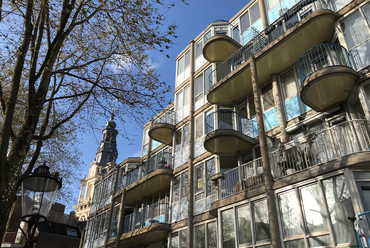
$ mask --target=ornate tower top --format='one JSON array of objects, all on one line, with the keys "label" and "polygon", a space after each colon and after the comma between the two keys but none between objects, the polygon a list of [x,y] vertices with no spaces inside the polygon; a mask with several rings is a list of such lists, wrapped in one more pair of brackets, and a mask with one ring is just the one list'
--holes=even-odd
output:
[{"label": "ornate tower top", "polygon": [[117,157],[118,155],[116,139],[118,132],[116,129],[116,124],[114,120],[114,108],[110,119],[106,124],[106,128],[102,130],[103,136],[101,140],[99,148],[97,149],[96,156],[96,162],[103,168],[110,162],[116,162]]}]

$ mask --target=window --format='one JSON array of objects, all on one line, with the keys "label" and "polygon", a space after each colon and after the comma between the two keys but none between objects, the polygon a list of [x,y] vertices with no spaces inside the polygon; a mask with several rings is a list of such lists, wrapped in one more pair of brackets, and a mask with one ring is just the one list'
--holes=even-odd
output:
[{"label": "window", "polygon": [[275,106],[274,96],[272,88],[272,84],[271,83],[266,86],[262,88],[262,106],[264,114],[264,118],[266,131],[267,131],[279,125],[277,110]]},{"label": "window", "polygon": [[361,8],[345,20],[342,24],[342,28],[347,45],[356,67],[358,70],[370,64],[370,51],[368,48],[370,45],[370,30],[369,32],[370,24],[370,5],[368,5],[362,8]]},{"label": "window", "polygon": [[67,236],[76,237],[78,237],[77,230],[75,229],[68,228],[66,229],[67,235]]},{"label": "window", "polygon": [[185,229],[183,230],[179,230],[181,231],[174,232],[170,234],[170,248],[187,248],[187,230]]},{"label": "window", "polygon": [[176,114],[177,122],[181,121],[189,115],[189,104],[190,98],[189,100],[190,94],[190,85],[188,85],[186,86],[178,92],[176,94]]},{"label": "window", "polygon": [[176,87],[178,86],[187,79],[190,75],[190,51],[189,49],[186,53],[177,60],[177,74]]},{"label": "window", "polygon": [[143,134],[143,139],[142,152],[141,156],[143,157],[143,156],[147,155],[148,151],[148,144],[149,136],[148,134],[149,128],[145,128]]},{"label": "window", "polygon": [[187,162],[188,161],[189,151],[189,145],[188,147],[189,141],[189,124],[185,124],[184,126],[179,129],[175,131],[175,140],[174,144],[175,148],[175,154],[174,158],[175,158],[174,164],[174,168],[175,168]]},{"label": "window", "polygon": [[199,109],[201,107],[206,103],[206,99],[205,97],[208,92],[209,89],[211,84],[210,80],[210,76],[212,72],[212,67],[210,67],[207,69],[197,77],[195,78],[194,87],[194,96],[195,110]]},{"label": "window", "polygon": [[194,209],[194,213],[197,214],[201,213],[209,209],[211,203],[216,194],[212,189],[212,183],[211,178],[216,172],[215,159],[213,158],[202,163],[195,166],[195,178],[194,187],[195,195],[194,193],[195,200]]},{"label": "window", "polygon": [[[349,246],[356,243],[351,224],[346,217],[354,216],[354,212],[344,175],[339,175],[317,182],[304,186],[295,189],[278,195],[281,214],[281,222],[283,233],[283,237],[286,244],[290,247],[290,242],[296,242],[304,244],[304,239],[307,239],[310,246],[333,246],[331,239],[335,239],[336,244],[345,244]],[[293,236],[297,240],[288,242],[287,239],[291,240]],[[331,232],[330,225],[333,227]],[[304,245],[298,247],[305,247]]]},{"label": "window", "polygon": [[204,133],[203,128],[203,120],[204,118],[202,114],[196,118],[195,121],[195,140],[196,140],[202,137]]},{"label": "window", "polygon": [[186,171],[177,176],[173,178],[172,185],[172,204],[171,208],[172,212],[172,222],[175,222],[182,219],[187,218],[187,209],[188,203],[187,199],[188,195],[188,172]]},{"label": "window", "polygon": [[196,58],[197,58],[202,55],[203,42],[202,40],[196,44]]},{"label": "window", "polygon": [[284,74],[280,77],[282,94],[285,104],[286,116],[287,120],[289,120],[299,115],[304,112],[308,111],[310,108],[302,103],[299,98],[298,91],[297,80],[295,75],[294,70],[290,70],[290,71]]},{"label": "window", "polygon": [[240,22],[242,39],[243,44],[247,43],[253,38],[257,35],[257,33],[263,30],[262,19],[259,17],[261,17],[260,12],[259,5],[257,2],[257,4],[247,10],[240,18]]},{"label": "window", "polygon": [[269,225],[267,205],[267,201],[264,199],[235,206],[229,209],[221,211],[222,239],[223,247],[235,247],[235,244],[251,247],[256,247],[257,244],[270,242],[271,238],[269,230]]},{"label": "window", "polygon": [[268,13],[268,19],[270,25],[273,22],[286,12],[295,4],[295,0],[266,0],[265,3],[266,12]]},{"label": "window", "polygon": [[217,242],[218,238],[217,233],[217,226],[216,221],[212,221],[214,222],[210,222],[203,224],[202,224],[195,226],[194,231],[195,236],[194,239],[194,247],[197,248],[217,248]]}]

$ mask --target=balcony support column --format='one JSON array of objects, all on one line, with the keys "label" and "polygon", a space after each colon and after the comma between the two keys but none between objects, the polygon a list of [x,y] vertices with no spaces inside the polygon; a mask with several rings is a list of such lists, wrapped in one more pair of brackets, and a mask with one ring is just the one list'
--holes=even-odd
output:
[{"label": "balcony support column", "polygon": [[288,135],[286,129],[286,123],[284,118],[284,114],[283,107],[284,109],[283,102],[281,99],[281,95],[279,93],[279,86],[277,78],[277,74],[272,74],[272,86],[274,98],[276,105],[279,123],[281,135],[281,142],[284,143],[288,142]]},{"label": "balcony support column", "polygon": [[187,248],[193,248],[193,236],[194,238],[193,229],[193,209],[194,203],[193,190],[194,192],[193,185],[193,180],[194,170],[193,166],[194,154],[193,150],[194,150],[194,110],[194,44],[194,40],[191,40],[190,43],[190,96],[189,111],[189,150],[188,173],[188,213],[187,244]]},{"label": "balcony support column", "polygon": [[258,129],[259,140],[261,153],[261,157],[265,182],[266,194],[269,220],[270,232],[272,243],[272,247],[276,248],[280,248],[281,246],[277,215],[275,198],[273,188],[273,180],[268,153],[268,148],[265,130],[261,100],[260,96],[261,92],[258,84],[258,79],[255,59],[252,55],[250,64],[252,84],[256,114]]},{"label": "balcony support column", "polygon": [[261,17],[263,26],[263,30],[264,29],[269,25],[267,15],[265,6],[264,2],[266,1],[263,0],[258,0],[260,12],[261,13]]},{"label": "balcony support column", "polygon": [[116,173],[113,186],[113,191],[112,200],[109,209],[109,213],[107,231],[106,238],[104,244],[104,248],[107,248],[107,244],[109,239],[111,228],[112,223],[113,219],[113,214],[114,202],[113,197],[114,193],[116,190],[118,181],[119,169],[115,163],[114,162]]},{"label": "balcony support column", "polygon": [[118,226],[117,235],[115,242],[115,248],[120,248],[120,238],[122,234],[123,229],[124,215],[125,205],[126,189],[124,189],[121,196],[121,202],[119,216],[117,226]]}]

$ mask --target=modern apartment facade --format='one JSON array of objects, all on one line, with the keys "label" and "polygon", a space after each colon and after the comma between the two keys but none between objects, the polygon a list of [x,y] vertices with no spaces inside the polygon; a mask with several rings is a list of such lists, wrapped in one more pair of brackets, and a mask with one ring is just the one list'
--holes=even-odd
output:
[{"label": "modern apartment facade", "polygon": [[115,167],[103,168],[104,173],[96,182],[88,223],[81,246],[85,248],[100,247],[169,247],[173,248],[196,247],[224,248],[247,247],[357,247],[360,240],[369,247],[367,239],[356,236],[351,222],[348,218],[370,210],[370,6],[369,1],[324,0],[257,0],[249,3],[230,20],[219,20],[212,22],[176,58],[175,101],[143,127],[142,158],[129,158]]}]

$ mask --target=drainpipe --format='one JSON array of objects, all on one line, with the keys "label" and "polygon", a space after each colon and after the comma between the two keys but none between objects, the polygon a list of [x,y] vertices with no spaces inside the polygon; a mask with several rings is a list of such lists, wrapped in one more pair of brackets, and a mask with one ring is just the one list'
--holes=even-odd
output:
[{"label": "drainpipe", "polygon": [[281,99],[281,95],[279,89],[278,81],[277,78],[277,74],[272,74],[272,86],[274,98],[276,105],[279,123],[281,135],[281,142],[284,143],[288,142],[288,135],[286,129],[286,124],[284,116],[283,106],[283,102]]},{"label": "drainpipe", "polygon": [[123,225],[124,219],[125,201],[126,189],[124,189],[121,196],[121,203],[120,208],[119,217],[117,225],[118,227],[116,240],[115,244],[115,248],[120,248],[120,238],[122,234]]},{"label": "drainpipe", "polygon": [[193,211],[194,201],[193,190],[194,192],[193,185],[193,181],[194,169],[193,165],[194,155],[194,140],[193,136],[194,132],[194,39],[189,42],[190,46],[190,88],[189,119],[189,150],[188,173],[188,218],[187,241],[187,248],[193,248],[193,227],[192,229],[193,221]]},{"label": "drainpipe", "polygon": [[112,222],[113,216],[114,201],[113,199],[114,193],[116,189],[118,180],[119,168],[117,165],[115,167],[116,173],[114,181],[112,196],[112,200],[110,205],[109,212],[110,213],[109,215],[107,231],[106,238],[104,244],[104,248],[107,248],[107,244],[109,240],[109,236],[111,229]]},{"label": "drainpipe", "polygon": [[268,20],[266,11],[265,6],[264,0],[258,0],[260,12],[261,14],[261,16],[263,27],[264,30],[268,25]]},{"label": "drainpipe", "polygon": [[250,64],[251,72],[252,84],[254,99],[256,114],[261,155],[265,183],[268,212],[269,220],[270,232],[272,243],[272,247],[277,248],[281,247],[279,231],[277,213],[275,200],[273,188],[273,178],[271,172],[270,163],[268,153],[268,148],[265,130],[264,123],[261,101],[260,95],[260,91],[258,83],[258,79],[256,67],[255,57],[252,55]]}]

